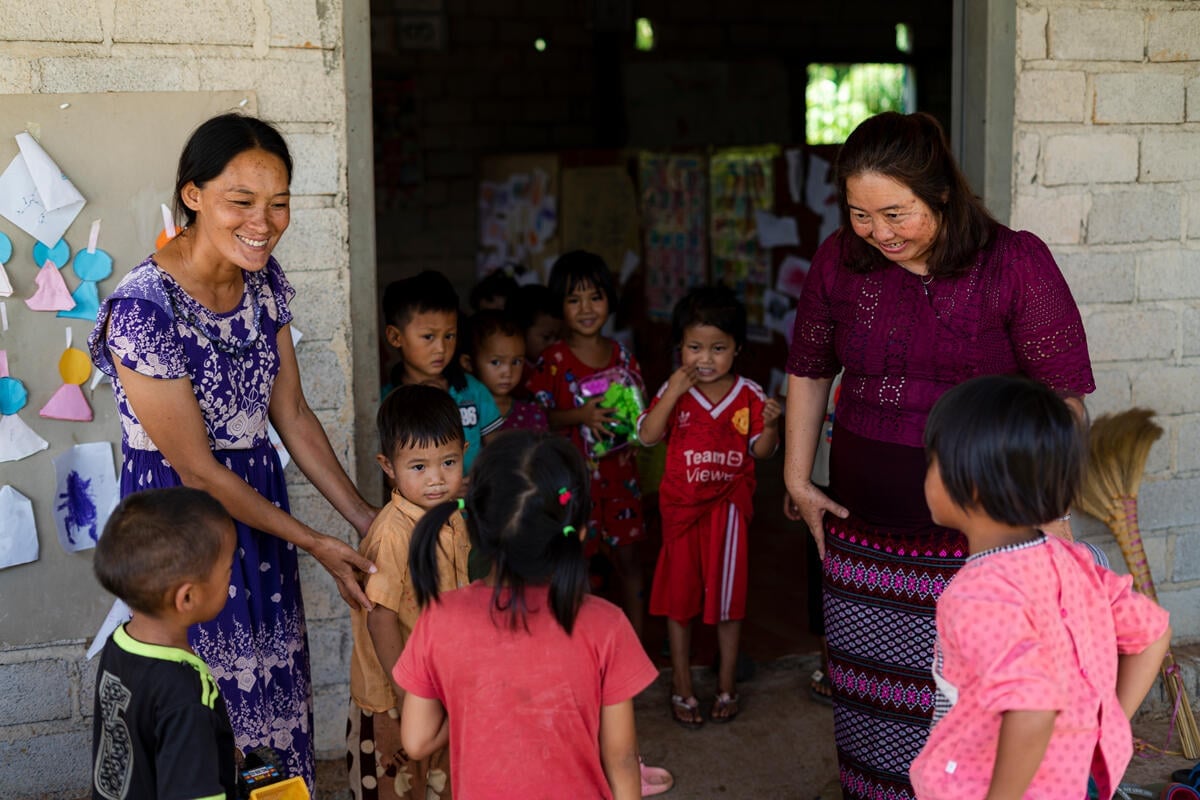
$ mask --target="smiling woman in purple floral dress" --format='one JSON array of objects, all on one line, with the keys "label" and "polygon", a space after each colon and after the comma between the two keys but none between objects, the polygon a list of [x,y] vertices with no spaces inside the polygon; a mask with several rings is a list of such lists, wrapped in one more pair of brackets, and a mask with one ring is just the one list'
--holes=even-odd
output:
[{"label": "smiling woman in purple floral dress", "polygon": [[369,606],[355,575],[373,566],[343,541],[308,527],[290,515],[283,471],[266,433],[269,418],[301,470],[361,536],[377,512],[358,493],[337,460],[318,419],[305,401],[289,328],[294,291],[271,252],[289,224],[289,187],[293,163],[283,138],[273,127],[255,118],[230,114],[209,119],[192,134],[181,156],[176,185],[176,210],[188,223],[181,233],[131,271],[104,303],[89,342],[94,363],[111,377],[123,428],[121,496],[145,489],[183,484],[210,491],[237,521],[238,545],[227,605],[217,619],[190,630],[191,646],[210,667],[228,707],[239,750],[269,745],[282,754],[291,774],[304,776],[311,786],[313,771],[312,699],[305,620],[299,582],[298,549],[306,550],[330,572],[347,603]]}]

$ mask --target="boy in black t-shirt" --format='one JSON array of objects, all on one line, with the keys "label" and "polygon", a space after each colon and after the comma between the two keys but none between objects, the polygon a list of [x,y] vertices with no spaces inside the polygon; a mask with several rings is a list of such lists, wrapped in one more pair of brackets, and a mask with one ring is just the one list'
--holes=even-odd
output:
[{"label": "boy in black t-shirt", "polygon": [[236,797],[235,743],[226,708],[207,665],[189,648],[188,626],[213,619],[225,607],[236,544],[234,524],[220,503],[203,491],[179,487],[129,494],[113,512],[95,549],[94,570],[102,586],[132,607],[133,619],[118,628],[103,649],[96,680],[93,747],[93,799],[232,800]]}]

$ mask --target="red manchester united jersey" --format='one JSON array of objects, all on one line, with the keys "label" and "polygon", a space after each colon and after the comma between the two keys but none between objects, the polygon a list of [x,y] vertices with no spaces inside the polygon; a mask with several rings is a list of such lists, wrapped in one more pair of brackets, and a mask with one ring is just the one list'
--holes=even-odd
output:
[{"label": "red manchester united jersey", "polygon": [[[667,456],[660,492],[660,504],[676,506],[703,506],[728,495],[734,482],[747,482],[745,489],[754,492],[755,468],[749,448],[762,432],[765,395],[760,385],[738,375],[727,394],[716,403],[711,403],[697,387],[693,387],[678,400],[669,418],[664,437],[667,443]],[[666,388],[665,383],[650,403],[652,408],[659,403]]]}]

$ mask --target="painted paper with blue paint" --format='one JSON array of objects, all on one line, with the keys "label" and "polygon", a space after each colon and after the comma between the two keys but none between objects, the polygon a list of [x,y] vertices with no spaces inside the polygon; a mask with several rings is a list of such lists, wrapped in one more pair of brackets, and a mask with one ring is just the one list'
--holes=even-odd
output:
[{"label": "painted paper with blue paint", "polygon": [[94,547],[110,514],[118,500],[118,489],[115,474],[111,444],[106,441],[76,445],[54,459],[57,481],[53,505],[55,521],[60,545],[68,552],[76,552]]}]

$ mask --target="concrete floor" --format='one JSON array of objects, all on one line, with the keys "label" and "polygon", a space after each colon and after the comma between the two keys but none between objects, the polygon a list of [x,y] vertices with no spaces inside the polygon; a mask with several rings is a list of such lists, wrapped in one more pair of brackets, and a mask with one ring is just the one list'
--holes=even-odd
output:
[{"label": "concrete floor", "polygon": [[[663,797],[673,800],[753,799],[792,800],[840,800],[830,707],[812,702],[807,693],[808,677],[818,662],[815,655],[789,656],[758,666],[756,677],[740,686],[743,708],[737,720],[725,725],[707,724],[699,730],[687,730],[670,721],[667,710],[671,674],[668,670],[636,700],[639,741],[645,762],[669,768],[676,778],[675,787]],[[1125,779],[1143,785],[1166,781],[1172,770],[1192,765],[1181,757],[1161,757],[1149,752],[1144,756],[1135,755]],[[318,771],[319,800],[344,800],[350,796],[345,787],[344,761],[321,762]],[[1140,716],[1134,727],[1136,736],[1160,748],[1167,741],[1168,719],[1161,715]],[[695,670],[697,696],[707,700],[715,689],[715,677],[708,669]],[[1178,748],[1177,735],[1171,745]]]}]

